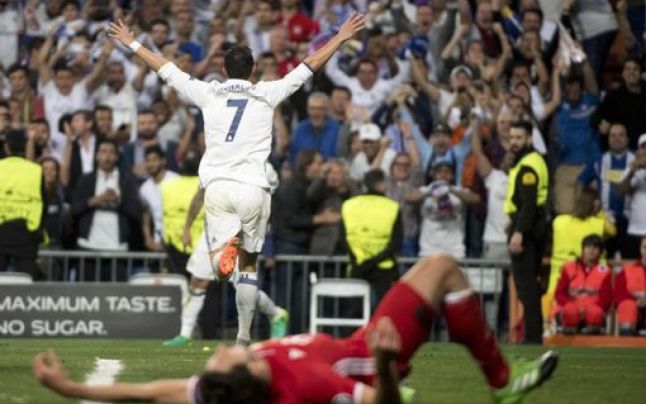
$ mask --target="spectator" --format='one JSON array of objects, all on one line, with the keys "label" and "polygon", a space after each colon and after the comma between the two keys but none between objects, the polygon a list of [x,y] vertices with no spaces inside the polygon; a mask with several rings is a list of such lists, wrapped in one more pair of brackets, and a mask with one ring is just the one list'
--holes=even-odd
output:
[{"label": "spectator", "polygon": [[0,146],[2,146],[2,149],[0,149],[0,158],[5,158],[5,150],[4,146],[6,142],[6,137],[11,128],[10,125],[10,119],[9,106],[7,102],[0,100]]},{"label": "spectator", "polygon": [[628,137],[626,127],[620,123],[612,123],[608,135],[609,150],[602,155],[600,159],[588,164],[578,179],[579,184],[588,187],[595,181],[603,211],[615,225],[617,232],[616,236],[609,238],[606,242],[606,250],[609,258],[615,258],[618,251],[623,258],[627,256],[629,243],[627,237],[627,230],[628,222],[625,213],[629,200],[619,192],[619,185],[623,176],[628,170],[634,158],[634,154],[628,150]]},{"label": "spectator", "polygon": [[504,202],[508,185],[508,173],[513,157],[512,153],[507,153],[499,168],[495,167],[490,159],[484,152],[481,135],[481,129],[478,120],[473,120],[472,146],[471,150],[476,160],[476,168],[485,185],[487,192],[487,211],[483,236],[484,246],[483,258],[497,260],[509,260],[506,229],[510,223],[509,218],[504,211]]},{"label": "spectator", "polygon": [[336,86],[344,86],[350,89],[352,93],[352,106],[362,111],[361,113],[367,117],[371,116],[377,109],[380,104],[408,78],[409,74],[408,62],[404,62],[398,61],[398,71],[397,75],[390,79],[385,79],[379,78],[378,72],[379,68],[376,62],[370,59],[363,59],[359,61],[356,67],[356,73],[354,77],[349,76],[338,67],[338,53],[330,59],[326,65],[325,71],[327,75]]},{"label": "spectator", "polygon": [[563,13],[571,13],[571,20],[576,34],[576,38],[580,40],[598,82],[602,80],[602,74],[606,59],[612,44],[617,34],[618,23],[609,0],[581,0],[575,1],[569,0],[563,2]]},{"label": "spectator", "polygon": [[586,334],[599,334],[605,322],[606,314],[612,304],[612,273],[608,267],[598,262],[603,252],[603,241],[599,235],[589,235],[582,240],[582,253],[576,260],[568,262],[564,265],[556,290],[556,300],[558,304],[555,310],[563,326],[563,332],[567,334],[576,334],[580,330]]},{"label": "spectator", "polygon": [[[573,211],[577,178],[588,164],[598,159],[600,146],[598,135],[590,120],[598,104],[598,90],[593,73],[588,63],[583,63],[583,79],[577,76],[569,76],[565,85],[565,98],[558,108],[556,115],[556,130],[560,152],[560,163],[557,167],[554,176],[555,209],[557,213],[569,213]],[[556,94],[552,94],[553,101],[561,95],[556,87]]]},{"label": "spectator", "polygon": [[629,142],[629,146],[632,150],[637,148],[637,141],[641,133],[646,133],[646,120],[643,119],[646,112],[646,89],[641,79],[642,70],[640,62],[638,59],[629,58],[624,62],[622,72],[622,85],[618,88],[609,90],[599,106],[595,115],[594,121],[602,135],[607,135],[610,128],[610,124],[614,122],[619,122],[624,124],[628,130]]},{"label": "spectator", "polygon": [[336,156],[337,141],[340,127],[338,123],[329,115],[330,105],[330,99],[325,93],[319,92],[314,92],[308,97],[307,106],[308,119],[301,122],[296,126],[290,148],[290,155],[293,164],[300,151],[307,149],[314,150],[321,154],[325,161]]},{"label": "spectator", "polygon": [[92,112],[85,110],[79,110],[74,112],[70,123],[67,129],[67,140],[62,167],[61,178],[62,185],[66,185],[72,194],[79,178],[83,175],[91,173],[95,170],[95,158],[100,140],[93,131],[95,127]]},{"label": "spectator", "polygon": [[150,251],[163,251],[163,221],[162,198],[161,186],[163,182],[177,177],[177,173],[166,169],[165,154],[159,145],[150,145],[144,150],[145,158],[145,167],[149,178],[139,187],[139,195],[144,209],[142,217],[142,233],[144,237],[144,246]]},{"label": "spectator", "polygon": [[164,46],[169,42],[170,34],[170,26],[167,20],[160,18],[154,18],[149,24],[148,38],[149,38],[148,44],[153,52],[157,53],[161,53]]},{"label": "spectator", "polygon": [[50,249],[59,249],[67,246],[73,231],[70,212],[70,207],[67,201],[67,197],[63,187],[60,181],[60,164],[54,157],[44,157],[39,161],[43,171],[43,183],[45,195],[44,204],[43,228],[45,232],[45,246]]},{"label": "spectator", "polygon": [[44,119],[35,119],[27,126],[27,133],[26,158],[32,161],[38,161],[42,158],[52,156],[53,153],[50,142],[50,130],[48,121]]},{"label": "spectator", "polygon": [[354,181],[361,182],[364,176],[368,171],[378,168],[385,172],[389,172],[389,169],[396,154],[396,152],[390,148],[390,139],[387,137],[382,137],[381,131],[377,125],[373,123],[367,123],[360,126],[359,131],[358,138],[361,142],[361,151],[352,159],[351,166],[351,177]]},{"label": "spectator", "polygon": [[193,62],[197,62],[201,60],[203,56],[202,46],[193,40],[194,21],[193,14],[190,9],[181,10],[181,11],[174,15],[175,19],[174,29],[175,31],[175,41],[177,42],[178,48],[181,52],[189,54]]},{"label": "spectator", "polygon": [[465,206],[479,203],[480,199],[478,195],[467,189],[455,185],[455,169],[452,163],[446,160],[440,159],[433,163],[431,174],[431,183],[416,190],[409,196],[410,200],[422,200],[419,244],[420,250],[420,256],[428,256],[440,252],[449,254],[458,259],[465,257]]},{"label": "spectator", "polygon": [[247,0],[243,3],[243,7],[238,18],[236,37],[240,40],[246,40],[255,58],[269,50],[270,38],[271,29],[276,25],[276,12],[274,3],[268,0],[261,0],[255,3],[255,11],[253,10],[254,6],[253,2]]},{"label": "spectator", "polygon": [[[316,214],[330,212],[340,214],[342,203],[357,193],[355,184],[350,180],[348,164],[344,161],[334,159],[325,164],[320,177],[312,182],[307,189],[307,199]],[[345,244],[342,237],[340,222],[334,223],[324,223],[316,226],[312,233],[308,253],[314,255],[321,255],[328,256],[345,254]]]},{"label": "spectator", "polygon": [[312,20],[306,15],[299,10],[300,0],[281,0],[280,2],[281,8],[278,17],[278,22],[287,27],[289,35],[289,41],[293,43],[307,42],[315,36],[319,31],[319,26],[317,22]]},{"label": "spectator", "polygon": [[613,222],[609,220],[603,211],[598,211],[598,204],[596,198],[596,192],[590,188],[581,188],[574,203],[574,212],[570,214],[562,214],[557,216],[552,223],[552,253],[550,265],[551,269],[547,289],[542,298],[542,309],[544,321],[548,322],[552,312],[552,306],[557,283],[563,269],[563,265],[568,261],[575,260],[583,254],[581,248],[583,239],[587,236],[593,234],[603,238],[615,236],[616,232]]},{"label": "spectator", "polygon": [[7,74],[11,87],[11,99],[15,100],[19,104],[20,110],[19,120],[26,124],[36,119],[40,119],[44,118],[44,108],[43,99],[36,94],[30,86],[29,77],[29,70],[26,66],[15,64],[8,69]]},{"label": "spectator", "polygon": [[617,276],[615,280],[615,285],[613,293],[614,297],[614,301],[617,306],[617,319],[620,335],[633,335],[638,331],[643,336],[646,332],[646,237],[641,239],[640,248],[640,258],[633,263],[624,265],[623,269]]},{"label": "spectator", "polygon": [[367,190],[366,194],[354,197],[344,202],[341,208],[342,216],[342,222],[350,260],[350,277],[364,279],[370,283],[373,294],[373,307],[379,303],[390,287],[400,277],[396,261],[396,252],[400,249],[403,231],[399,207],[396,202],[385,196],[385,174],[379,169],[374,169],[365,174],[364,185]]},{"label": "spectator", "polygon": [[619,186],[620,192],[624,195],[630,195],[629,214],[629,219],[627,232],[629,239],[629,250],[626,257],[630,259],[639,257],[639,245],[641,238],[646,236],[646,134],[642,134],[639,139],[638,143],[639,147],[631,164],[629,169],[624,175]]},{"label": "spectator", "polygon": [[[48,53],[52,47],[53,38],[49,36],[40,50],[38,70],[39,74],[39,90],[43,97],[45,106],[45,112],[49,125],[52,130],[52,145],[56,159],[62,160],[65,146],[65,134],[57,131],[59,120],[65,114],[84,108],[92,107],[89,96],[99,84],[106,61],[114,46],[109,41],[102,47],[101,56],[88,76],[76,81],[71,67],[63,61],[58,61],[51,70],[50,65],[51,61]],[[51,59],[61,58],[63,56],[55,54]]]},{"label": "spectator", "polygon": [[[132,176],[127,172],[119,172],[118,168],[119,148],[115,141],[105,140],[100,141],[96,155],[96,161],[97,169],[93,172],[80,177],[74,191],[71,208],[77,229],[77,243],[80,248],[91,251],[127,251],[132,241],[132,232],[140,228],[141,212],[141,206],[137,196],[137,186]],[[109,267],[106,262],[102,262],[100,268],[90,269],[85,272],[89,279],[94,279],[97,270],[101,280],[110,280]],[[117,279],[125,280],[125,274],[120,273]]]},{"label": "spectator", "polygon": [[153,104],[151,108],[155,114],[158,126],[159,127],[158,136],[162,141],[168,141],[176,143],[180,142],[181,137],[184,127],[188,124],[189,117],[185,107],[178,100],[172,109],[170,103],[163,99],[157,99]]},{"label": "spectator", "polygon": [[0,42],[2,45],[0,48],[0,68],[6,69],[18,60],[19,42],[19,35],[22,31],[23,27],[22,20],[20,14],[13,5],[7,0],[0,2],[0,26],[2,26],[2,30],[0,33]]},{"label": "spectator", "polygon": [[25,134],[21,131],[9,131],[6,135],[4,146],[6,157],[0,160],[0,213],[0,271],[7,271],[11,262],[16,271],[28,273],[36,280],[40,280],[44,277],[36,262],[39,243],[42,235],[41,231],[44,199],[42,183],[43,174],[41,166],[24,158],[25,148]]},{"label": "spectator", "polygon": [[135,177],[141,180],[146,179],[147,175],[145,167],[144,151],[146,147],[153,145],[159,144],[166,153],[166,160],[168,168],[172,170],[176,170],[176,162],[175,155],[178,146],[176,143],[159,139],[157,135],[158,127],[156,116],[152,110],[140,110],[137,116],[137,136],[136,140],[125,145],[122,152],[122,157],[121,168],[135,175]]},{"label": "spectator", "polygon": [[107,68],[101,73],[105,75],[105,83],[98,87],[93,94],[94,104],[107,106],[112,109],[113,128],[117,128],[123,125],[129,129],[130,133],[130,139],[134,139],[137,133],[137,129],[135,124],[137,115],[137,93],[131,84],[126,79],[126,75],[124,63],[119,61],[112,61],[107,64]]},{"label": "spectator", "polygon": [[418,256],[419,248],[418,242],[419,234],[419,203],[408,199],[409,194],[423,184],[423,174],[418,153],[412,136],[410,127],[404,123],[400,122],[401,129],[403,133],[404,139],[408,146],[409,153],[402,152],[397,154],[393,160],[390,170],[390,175],[386,182],[386,196],[398,202],[402,218],[403,234],[401,248],[398,253],[399,256],[410,257],[414,257]]}]

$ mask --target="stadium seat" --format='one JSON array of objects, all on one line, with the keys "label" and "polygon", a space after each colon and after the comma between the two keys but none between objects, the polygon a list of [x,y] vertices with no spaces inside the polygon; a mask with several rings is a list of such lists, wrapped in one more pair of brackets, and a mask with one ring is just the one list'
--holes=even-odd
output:
[{"label": "stadium seat", "polygon": [[162,274],[141,273],[130,276],[129,284],[134,285],[153,285],[176,286],[180,287],[182,300],[185,301],[188,295],[188,286],[185,276],[178,274]]},{"label": "stadium seat", "polygon": [[0,285],[9,285],[28,284],[32,284],[33,280],[32,276],[27,273],[19,272],[0,272]]},{"label": "stadium seat", "polygon": [[[322,279],[313,283],[311,292],[310,315],[310,333],[316,333],[319,326],[351,326],[360,327],[368,323],[370,315],[370,297],[371,295],[370,286],[366,281],[355,279],[348,279],[335,278],[331,279]],[[324,297],[339,298],[343,298],[362,297],[362,318],[318,317],[319,307],[319,299]]]}]

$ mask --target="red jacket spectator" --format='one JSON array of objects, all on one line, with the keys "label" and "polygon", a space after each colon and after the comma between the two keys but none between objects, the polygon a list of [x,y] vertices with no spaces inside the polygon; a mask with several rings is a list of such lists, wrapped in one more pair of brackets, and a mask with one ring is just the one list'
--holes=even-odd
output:
[{"label": "red jacket spectator", "polygon": [[284,19],[282,13],[278,18],[278,22],[286,25],[289,33],[288,38],[290,42],[295,43],[307,42],[315,36],[319,31],[319,24],[315,21],[311,19],[301,12],[296,12],[290,17]]},{"label": "red jacket spectator", "polygon": [[636,330],[640,311],[642,311],[642,326],[646,325],[646,319],[643,312],[646,304],[646,263],[642,260],[624,266],[623,270],[618,274],[615,282],[614,293],[614,301],[617,306],[617,314],[620,334],[625,335],[633,334]]}]

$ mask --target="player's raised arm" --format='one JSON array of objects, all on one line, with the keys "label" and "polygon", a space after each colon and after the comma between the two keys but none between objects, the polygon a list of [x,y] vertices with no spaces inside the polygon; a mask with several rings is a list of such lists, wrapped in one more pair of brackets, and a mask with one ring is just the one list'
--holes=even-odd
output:
[{"label": "player's raised arm", "polygon": [[162,402],[187,402],[189,379],[161,380],[148,383],[132,384],[120,383],[104,386],[88,386],[69,379],[66,371],[53,350],[36,356],[33,361],[33,372],[38,381],[50,389],[66,397],[99,401],[139,401]]},{"label": "player's raised arm", "polygon": [[134,54],[138,56],[152,69],[156,72],[165,64],[170,61],[160,55],[154,53],[148,49],[139,42],[135,40],[133,33],[125,24],[121,19],[116,22],[110,22],[108,33],[109,37],[117,40],[132,50]]},{"label": "player's raised arm", "polygon": [[131,49],[135,55],[139,57],[165,81],[172,88],[199,107],[203,106],[207,100],[208,83],[198,80],[186,73],[180,70],[175,64],[158,54],[154,53],[134,39],[133,32],[120,20],[116,23],[110,23],[108,33],[109,37],[117,40]]},{"label": "player's raised arm", "polygon": [[333,37],[323,46],[311,55],[305,58],[303,62],[309,66],[314,71],[320,69],[340,47],[345,42],[353,37],[357,33],[363,29],[365,25],[365,18],[362,14],[353,13],[343,24],[340,28],[338,33]]}]

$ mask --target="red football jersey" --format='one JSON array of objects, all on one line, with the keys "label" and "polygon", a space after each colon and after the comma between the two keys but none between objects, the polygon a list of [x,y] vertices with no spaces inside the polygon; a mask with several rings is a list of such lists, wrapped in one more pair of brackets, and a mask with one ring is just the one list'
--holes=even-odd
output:
[{"label": "red football jersey", "polygon": [[266,360],[270,365],[272,377],[271,383],[272,395],[271,402],[283,404],[307,403],[350,403],[359,401],[365,384],[372,384],[375,371],[375,361],[371,356],[364,341],[359,339],[345,339],[337,340],[330,336],[323,334],[308,335],[302,334],[252,345],[251,349]]}]

